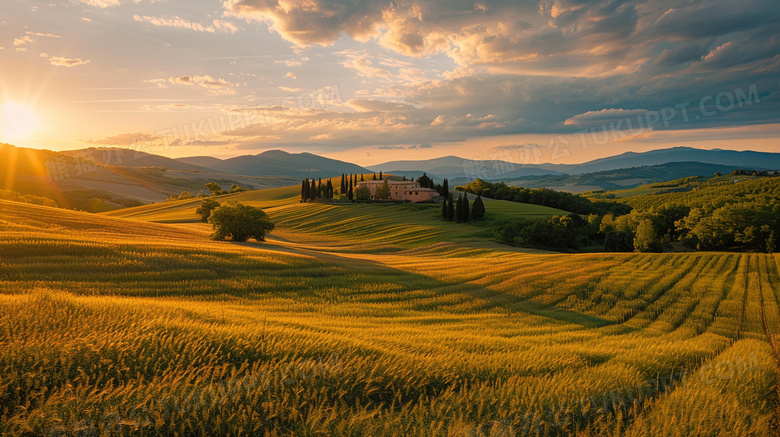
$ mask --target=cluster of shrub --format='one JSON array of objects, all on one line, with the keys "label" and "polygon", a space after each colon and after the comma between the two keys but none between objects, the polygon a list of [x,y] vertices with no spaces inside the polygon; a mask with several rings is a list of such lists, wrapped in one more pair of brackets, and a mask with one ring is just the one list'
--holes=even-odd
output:
[{"label": "cluster of shrub", "polygon": [[33,195],[23,195],[15,191],[0,189],[0,200],[4,200],[22,203],[53,207],[58,207],[57,203],[53,200],[46,197]]}]

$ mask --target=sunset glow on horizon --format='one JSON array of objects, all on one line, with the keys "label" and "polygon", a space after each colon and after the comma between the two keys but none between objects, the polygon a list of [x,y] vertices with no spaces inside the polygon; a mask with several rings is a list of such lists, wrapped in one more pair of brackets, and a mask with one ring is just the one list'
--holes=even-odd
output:
[{"label": "sunset glow on horizon", "polygon": [[778,152],[780,110],[780,39],[776,34],[780,5],[770,0],[691,2],[596,2],[586,5],[571,0],[450,2],[438,1],[365,2],[244,0],[176,2],[136,0],[68,0],[49,2],[9,0],[0,5],[0,102],[3,120],[0,141],[37,149],[68,150],[90,147],[132,147],[141,143],[157,154],[172,157],[204,155],[224,158],[278,149],[294,153],[309,152],[366,165],[401,159],[425,159],[453,155],[469,159],[499,159],[516,148],[532,145],[542,152],[538,162],[575,163],[626,152],[681,146]]}]

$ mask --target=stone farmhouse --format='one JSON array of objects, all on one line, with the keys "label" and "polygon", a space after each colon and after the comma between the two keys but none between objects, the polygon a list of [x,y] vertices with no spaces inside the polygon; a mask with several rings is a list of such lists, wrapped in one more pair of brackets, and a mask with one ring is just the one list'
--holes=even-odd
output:
[{"label": "stone farmhouse", "polygon": [[[419,183],[415,181],[394,181],[388,180],[388,185],[390,189],[390,200],[397,201],[401,201],[422,202],[431,201],[436,197],[440,195],[436,190],[421,187]],[[376,190],[384,184],[384,180],[373,180],[371,181],[362,181],[357,184],[358,187],[365,186],[369,189],[372,199],[376,199]]]}]

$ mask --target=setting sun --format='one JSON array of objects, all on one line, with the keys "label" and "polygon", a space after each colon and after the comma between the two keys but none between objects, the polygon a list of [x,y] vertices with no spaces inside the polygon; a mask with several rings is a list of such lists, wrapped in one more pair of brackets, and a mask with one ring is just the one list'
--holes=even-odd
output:
[{"label": "setting sun", "polygon": [[0,117],[0,139],[7,141],[25,138],[35,131],[37,127],[37,118],[34,112],[29,108],[21,104],[9,102],[4,105]]}]

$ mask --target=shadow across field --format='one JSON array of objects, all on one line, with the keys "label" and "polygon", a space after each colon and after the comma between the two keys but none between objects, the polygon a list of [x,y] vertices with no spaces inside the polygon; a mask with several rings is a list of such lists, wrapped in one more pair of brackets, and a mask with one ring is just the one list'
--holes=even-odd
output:
[{"label": "shadow across field", "polygon": [[[396,286],[389,289],[403,289],[408,292],[427,291],[438,296],[457,294],[476,301],[474,307],[484,310],[500,308],[515,313],[527,313],[562,322],[580,325],[587,328],[592,328],[615,324],[613,321],[590,315],[541,303],[511,294],[469,283],[449,282],[440,280],[424,275],[389,266],[377,260],[382,255],[373,255],[371,260],[368,256],[359,256],[355,254],[342,254],[323,247],[305,245],[279,236],[270,238],[267,243],[239,243],[243,246],[287,254],[311,256],[327,264],[340,267],[352,274],[366,278],[375,277],[392,281]],[[445,302],[439,306],[430,302],[431,296],[427,296],[425,306],[418,309],[452,311]],[[355,300],[360,302],[360,298],[356,296]]]}]

